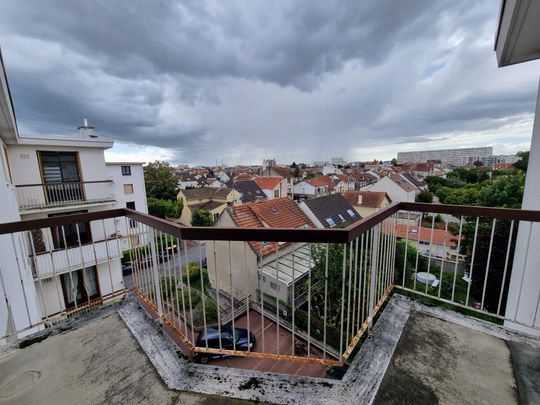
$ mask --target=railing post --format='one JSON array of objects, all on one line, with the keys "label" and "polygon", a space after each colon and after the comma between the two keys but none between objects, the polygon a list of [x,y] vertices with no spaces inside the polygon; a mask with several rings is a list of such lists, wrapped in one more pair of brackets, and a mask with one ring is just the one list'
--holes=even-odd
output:
[{"label": "railing post", "polygon": [[378,263],[380,226],[378,223],[373,229],[372,251],[371,268],[370,283],[369,304],[368,327],[369,334],[371,330],[373,323],[375,302],[377,274]]},{"label": "railing post", "polygon": [[156,301],[159,319],[159,322],[162,323],[163,309],[161,297],[160,285],[159,272],[159,264],[157,260],[157,251],[155,243],[155,233],[154,228],[151,228],[150,237],[150,244],[152,260],[152,273],[155,290]]}]

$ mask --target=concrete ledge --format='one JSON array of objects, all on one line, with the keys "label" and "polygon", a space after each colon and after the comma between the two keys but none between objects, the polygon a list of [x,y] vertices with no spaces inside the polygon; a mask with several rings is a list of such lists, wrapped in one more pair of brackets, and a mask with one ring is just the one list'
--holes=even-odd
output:
[{"label": "concrete ledge", "polygon": [[282,404],[352,404],[372,402],[400,337],[411,307],[405,304],[402,298],[392,298],[383,312],[372,333],[352,363],[349,370],[342,381],[336,380],[280,374],[257,371],[196,364],[182,357],[174,343],[134,301],[126,302],[118,311],[123,320],[149,358],[161,377],[170,389]]}]

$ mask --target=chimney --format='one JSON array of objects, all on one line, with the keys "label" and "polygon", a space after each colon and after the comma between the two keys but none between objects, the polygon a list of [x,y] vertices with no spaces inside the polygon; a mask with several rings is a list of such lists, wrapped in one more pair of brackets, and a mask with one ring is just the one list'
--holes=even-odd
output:
[{"label": "chimney", "polygon": [[358,196],[358,203],[357,205],[361,206],[362,204],[362,196],[360,193]]},{"label": "chimney", "polygon": [[94,135],[94,131],[93,133],[94,127],[89,125],[88,126],[88,122],[86,118],[84,118],[83,123],[84,124],[78,127],[79,133],[79,135],[83,138],[88,137],[93,138],[97,138],[97,135]]}]

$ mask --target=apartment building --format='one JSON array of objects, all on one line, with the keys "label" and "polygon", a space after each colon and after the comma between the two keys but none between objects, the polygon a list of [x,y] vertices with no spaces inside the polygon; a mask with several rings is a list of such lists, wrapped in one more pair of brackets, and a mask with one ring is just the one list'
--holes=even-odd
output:
[{"label": "apartment building", "polygon": [[431,161],[439,161],[444,164],[464,165],[473,163],[476,161],[483,161],[493,155],[493,147],[474,147],[472,148],[446,149],[442,150],[415,151],[409,152],[398,152],[397,157],[397,161],[400,163],[425,163]]},{"label": "apartment building", "polygon": [[[112,199],[114,200],[113,208],[127,208],[139,211],[139,212],[148,213],[143,167],[143,163],[139,162],[106,162],[107,179],[111,181],[110,186]],[[117,230],[122,235],[127,235],[134,232],[135,225],[133,221],[123,220],[117,221]],[[137,228],[135,234],[130,237],[131,241],[126,237],[121,239],[121,249],[125,250],[130,248],[130,243],[137,246],[140,233],[144,231]]]},{"label": "apartment building", "polygon": [[[113,146],[113,142],[96,136],[86,122],[79,130],[79,134],[73,137],[19,137],[6,145],[7,158],[12,182],[17,200],[17,207],[22,220],[49,218],[61,215],[88,213],[118,207],[113,187],[120,187],[110,178],[105,164],[104,151]],[[55,227],[33,231],[29,240],[23,241],[29,254],[36,291],[39,291],[39,311],[42,316],[50,317],[77,309],[87,303],[111,299],[122,293],[124,289],[120,260],[122,252],[128,245],[121,246],[114,237],[121,232],[122,224],[102,221],[81,222],[68,227]],[[140,180],[136,187],[130,182],[132,188],[141,187]]]}]

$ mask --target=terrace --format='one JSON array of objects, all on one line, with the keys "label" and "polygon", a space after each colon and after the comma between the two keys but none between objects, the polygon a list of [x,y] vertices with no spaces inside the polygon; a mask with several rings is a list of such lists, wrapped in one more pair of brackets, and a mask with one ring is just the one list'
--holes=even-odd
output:
[{"label": "terrace", "polygon": [[[129,235],[114,235],[118,244],[128,242],[133,271],[132,294],[110,315],[123,322],[134,338],[122,337],[140,345],[169,389],[280,403],[319,402],[398,401],[407,390],[413,400],[460,402],[459,387],[499,403],[517,402],[516,385],[521,398],[532,394],[537,376],[517,360],[538,361],[538,320],[539,296],[532,304],[521,297],[524,276],[513,266],[518,230],[527,234],[540,222],[540,211],[409,203],[396,203],[344,229],[188,228],[127,209],[112,210],[1,224],[0,235],[25,242],[33,230],[100,220],[105,226],[128,220]],[[279,299],[269,300],[258,287],[265,267],[259,258],[239,282],[232,283],[236,265],[248,261],[248,252],[229,254],[228,273],[209,276],[207,266],[217,256],[205,256],[212,241],[239,242],[249,241],[283,242],[272,244],[278,253],[272,267],[277,279],[303,274],[302,291],[291,289],[293,303],[298,294],[305,300],[297,309]],[[433,248],[420,252],[406,236],[398,239],[398,226],[415,227],[409,219],[430,216],[432,234],[440,227],[451,232],[460,255],[432,257]],[[218,346],[197,345],[197,334],[208,327],[251,330],[256,336],[256,346],[243,351],[220,340]],[[11,332],[1,338],[14,344],[27,335],[50,333],[60,321],[58,317],[35,320],[28,315],[26,324],[12,322]],[[47,339],[44,345],[30,347],[0,362],[0,368],[10,367],[11,361],[39,355],[40,349],[79,334],[78,330]],[[89,351],[100,351],[99,337],[112,332],[91,325],[106,322],[98,317],[80,328],[88,332],[84,340]],[[288,242],[305,243],[302,261],[279,253]],[[234,357],[210,359],[208,364],[196,364],[188,360],[195,352],[200,356],[229,355]],[[36,285],[38,301],[51,292],[45,281]],[[24,306],[10,306],[17,319],[24,319]],[[438,280],[437,284],[422,282],[417,273],[425,273]],[[482,383],[467,378],[459,370],[472,370]],[[115,249],[105,249],[104,261],[119,256]],[[22,249],[21,263],[32,255]],[[341,380],[330,378],[348,368]],[[56,381],[58,389],[66,389],[65,381]],[[56,274],[56,262],[51,260],[52,274]],[[10,383],[7,372],[0,385]],[[114,354],[105,363],[116,364]],[[436,213],[445,219],[436,223]],[[72,254],[85,250],[70,249]],[[457,370],[447,367],[456,363]]]}]

